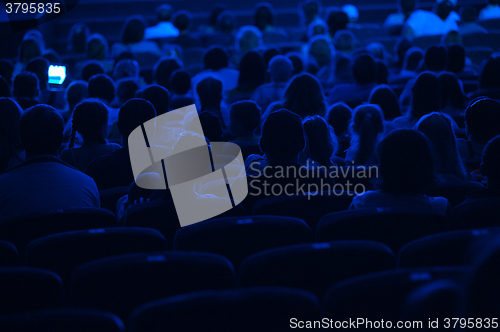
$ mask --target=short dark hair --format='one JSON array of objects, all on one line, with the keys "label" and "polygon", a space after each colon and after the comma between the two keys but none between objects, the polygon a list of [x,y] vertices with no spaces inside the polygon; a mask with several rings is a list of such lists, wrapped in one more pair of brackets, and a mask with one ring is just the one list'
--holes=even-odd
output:
[{"label": "short dark hair", "polygon": [[192,21],[192,16],[190,12],[183,10],[181,10],[176,13],[173,19],[173,23],[176,28],[180,31],[185,31],[189,29],[191,25]]},{"label": "short dark hair", "polygon": [[349,125],[352,118],[352,109],[343,102],[339,102],[332,105],[329,109],[327,113],[327,121],[334,130],[336,136],[339,136],[345,133],[349,129]]},{"label": "short dark hair", "polygon": [[136,98],[141,98],[150,102],[154,107],[158,115],[164,114],[169,111],[170,98],[171,96],[169,91],[163,87],[159,85],[153,84],[141,90],[136,91]]},{"label": "short dark hair", "polygon": [[254,13],[254,25],[261,30],[263,30],[269,25],[273,26],[274,24],[274,16],[273,9],[271,4],[266,2],[264,2],[256,5]]},{"label": "short dark hair", "polygon": [[204,68],[210,70],[218,70],[223,68],[228,67],[229,56],[226,49],[219,46],[212,46],[205,52],[203,61],[204,63]]},{"label": "short dark hair", "polygon": [[354,62],[352,69],[354,78],[357,83],[362,84],[367,84],[375,81],[376,76],[377,72],[376,63],[373,57],[369,54],[362,54],[357,56]]},{"label": "short dark hair", "polygon": [[40,90],[43,90],[47,88],[48,80],[48,75],[49,61],[46,59],[42,57],[37,57],[29,62],[26,66],[26,70],[33,73],[38,77]]},{"label": "short dark hair", "polygon": [[78,104],[74,109],[72,123],[72,133],[69,146],[70,148],[74,146],[75,136],[76,132],[80,133],[84,139],[90,139],[97,142],[105,144],[108,131],[108,109],[102,102],[97,99],[87,99]]},{"label": "short dark hair", "polygon": [[134,78],[126,77],[128,78],[123,78],[117,81],[116,84],[116,94],[120,102],[120,103],[124,103],[126,101],[135,97],[135,93],[139,88],[139,86]]},{"label": "short dark hair", "polygon": [[465,48],[461,45],[456,44],[448,45],[447,52],[448,57],[447,62],[447,71],[455,73],[459,73],[462,72],[465,66],[466,55],[465,54]]},{"label": "short dark hair", "polygon": [[36,98],[39,94],[39,81],[36,75],[31,72],[25,71],[20,73],[15,77],[13,87],[13,93],[14,97],[19,98]]},{"label": "short dark hair", "polygon": [[196,89],[201,105],[203,111],[208,108],[216,107],[220,106],[222,99],[222,91],[223,87],[221,81],[215,78],[211,77],[206,77],[201,81],[197,84]]},{"label": "short dark hair", "polygon": [[438,77],[434,73],[426,71],[417,76],[417,78],[412,89],[411,114],[412,118],[417,120],[424,115],[434,112],[438,112],[441,108],[441,83]]},{"label": "short dark hair", "polygon": [[304,150],[305,144],[305,135],[303,125],[300,116],[285,109],[281,109],[268,115],[263,125],[262,134],[260,141],[260,147],[263,152],[271,156],[285,159],[294,157]]},{"label": "short dark hair", "polygon": [[152,119],[157,116],[154,106],[150,102],[143,99],[135,98],[129,100],[123,104],[119,111],[118,118],[117,126],[120,133],[124,139],[128,137],[132,131],[138,127],[145,122]]},{"label": "short dark hair", "polygon": [[110,103],[114,100],[115,96],[115,88],[114,81],[108,76],[104,74],[99,74],[91,77],[88,83],[88,96],[91,98],[97,98],[105,101]]},{"label": "short dark hair", "polygon": [[253,134],[256,130],[260,128],[261,120],[261,109],[254,101],[246,100],[233,103],[230,107],[231,130],[234,135],[249,135]]},{"label": "short dark hair", "polygon": [[439,72],[446,69],[448,55],[445,47],[433,45],[428,47],[425,51],[424,59],[424,63],[427,70],[435,72]]},{"label": "short dark hair", "polygon": [[125,22],[122,29],[121,33],[122,43],[127,44],[131,44],[136,43],[143,40],[145,30],[148,25],[145,19],[140,15],[135,15],[128,18]]},{"label": "short dark hair", "polygon": [[485,97],[478,97],[469,104],[465,112],[465,121],[467,130],[472,139],[480,142],[485,143],[494,137],[500,134],[500,103],[492,99]]},{"label": "short dark hair", "polygon": [[170,85],[172,89],[173,92],[178,95],[183,95],[189,92],[191,88],[191,77],[187,71],[182,69],[177,69],[171,74],[170,79]]},{"label": "short dark hair", "polygon": [[200,123],[203,129],[204,136],[210,141],[217,142],[221,142],[223,139],[223,131],[221,122],[218,116],[208,111],[204,111],[200,113],[199,118]]},{"label": "short dark hair", "polygon": [[21,118],[19,123],[20,137],[23,146],[27,152],[35,154],[51,154],[56,152],[60,147],[63,140],[64,122],[60,114],[52,107],[44,104],[40,104],[27,109]]},{"label": "short dark hair", "polygon": [[104,74],[105,72],[104,66],[101,61],[95,60],[88,60],[84,65],[81,75],[82,80],[88,82],[92,76],[99,74]]},{"label": "short dark hair", "polygon": [[158,6],[155,11],[157,16],[158,21],[163,22],[167,22],[171,20],[172,14],[172,8],[170,5],[166,4],[161,4],[163,5]]}]

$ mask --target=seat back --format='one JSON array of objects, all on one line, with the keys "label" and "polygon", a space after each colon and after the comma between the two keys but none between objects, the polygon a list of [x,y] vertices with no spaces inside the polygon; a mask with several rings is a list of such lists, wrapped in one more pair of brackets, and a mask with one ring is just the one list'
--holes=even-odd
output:
[{"label": "seat back", "polygon": [[150,301],[189,292],[210,289],[222,289],[233,288],[235,281],[234,267],[227,259],[218,255],[206,253],[164,252],[165,253],[134,254],[110,257],[84,264],[74,272],[70,283],[69,298],[70,304],[75,307],[99,309],[111,312],[123,319],[136,307]]},{"label": "seat back", "polygon": [[167,244],[163,236],[157,230],[142,228],[105,228],[61,233],[45,237],[35,240],[28,245],[26,251],[26,265],[35,267],[44,268],[55,272],[61,277],[65,284],[69,284],[69,280],[73,271],[79,266],[90,261],[112,256],[134,253],[167,251]]},{"label": "seat back", "polygon": [[4,267],[0,269],[0,314],[7,314],[25,311],[60,307],[63,303],[63,285],[60,277],[53,272],[46,270],[36,268],[20,267]]},{"label": "seat back", "polygon": [[446,231],[448,230],[448,221],[446,216],[438,211],[434,210],[419,210],[408,208],[398,208],[372,208],[346,211],[329,214],[323,217],[320,222],[316,234],[316,241],[321,242],[339,240],[368,240],[380,242],[386,244],[396,253],[402,246],[411,241],[428,235]]},{"label": "seat back", "polygon": [[325,243],[303,244],[273,249],[256,254],[246,259],[241,263],[239,271],[239,286],[279,286],[301,288],[312,292],[321,297],[328,288],[337,282],[349,278],[383,270],[395,268],[395,255],[388,247],[380,243],[368,241],[339,241]]},{"label": "seat back", "polygon": [[16,247],[11,243],[7,241],[0,240],[0,267],[13,266],[19,265],[20,261],[19,256],[19,254]]},{"label": "seat back", "polygon": [[441,41],[442,36],[440,35],[425,35],[427,36],[422,36],[414,38],[413,41],[414,46],[419,47],[424,50],[429,46],[435,45],[439,45]]},{"label": "seat back", "polygon": [[174,242],[174,250],[213,252],[222,255],[230,259],[236,266],[245,258],[260,251],[294,244],[311,242],[313,238],[311,230],[304,221],[295,218],[272,216],[250,216],[248,217],[215,219],[183,227],[177,233]]},{"label": "seat back", "polygon": [[487,33],[481,33],[483,32],[467,34],[462,36],[463,45],[465,48],[481,46],[482,47],[489,47],[496,51],[500,48],[500,31],[490,31]]},{"label": "seat back", "polygon": [[500,197],[495,197],[465,202],[454,208],[451,215],[450,224],[452,229],[472,229],[496,227],[500,227],[500,211],[498,208],[500,201]]},{"label": "seat back", "polygon": [[[319,314],[318,300],[313,294],[300,290],[287,288],[273,287],[258,287],[219,291],[203,291],[152,302],[140,307],[131,314],[130,327],[132,332],[145,331],[170,331],[174,332],[195,331],[220,332],[289,331],[291,319],[302,320],[319,320]],[[193,320],[193,314],[197,316]]]},{"label": "seat back", "polygon": [[491,19],[483,20],[476,22],[488,30],[500,30],[500,18],[493,18]]}]

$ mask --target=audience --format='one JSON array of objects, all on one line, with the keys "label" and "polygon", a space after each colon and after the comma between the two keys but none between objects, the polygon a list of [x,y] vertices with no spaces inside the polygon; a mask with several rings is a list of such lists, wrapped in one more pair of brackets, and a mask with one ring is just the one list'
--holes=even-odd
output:
[{"label": "audience", "polygon": [[114,43],[111,49],[110,55],[114,58],[121,54],[122,52],[127,51],[134,53],[151,53],[159,56],[161,54],[161,50],[156,43],[144,39],[145,30],[147,26],[146,20],[141,15],[137,15],[128,18],[123,25],[121,33],[121,42]]},{"label": "audience", "polygon": [[166,38],[169,37],[175,37],[179,36],[179,30],[173,25],[171,21],[172,17],[172,7],[167,4],[162,4],[156,8],[156,14],[158,23],[156,25],[145,28],[144,39]]},{"label": "audience", "polygon": [[219,118],[223,128],[225,132],[229,127],[230,120],[229,117],[229,113],[221,104],[223,99],[222,82],[212,77],[208,77],[204,79],[197,85],[196,90],[201,106],[200,112],[207,111],[211,112]]},{"label": "audience", "polygon": [[458,31],[458,27],[457,22],[460,21],[460,16],[455,12],[453,10],[458,0],[437,0],[433,11],[428,11],[420,9],[414,11],[407,19],[403,27],[402,34],[407,37],[417,37],[431,35],[443,35],[451,31]]},{"label": "audience", "polygon": [[30,72],[24,71],[17,75],[14,80],[12,94],[16,101],[21,107],[24,111],[29,108],[40,103],[38,97],[40,92],[39,85],[39,81],[36,75]]},{"label": "audience", "polygon": [[169,81],[171,75],[174,71],[183,67],[183,65],[178,59],[171,57],[163,57],[165,58],[160,58],[153,68],[153,73],[155,83],[163,87],[168,90],[171,89]]},{"label": "audience", "polygon": [[495,19],[500,18],[500,4],[498,0],[488,0],[488,5],[480,11],[478,18],[478,20],[482,21],[483,20]]},{"label": "audience", "polygon": [[175,13],[173,20],[173,24],[175,28],[179,30],[179,35],[171,43],[176,44],[183,48],[188,48],[201,46],[199,40],[191,35],[190,31],[192,27],[192,14],[186,11],[182,10]]},{"label": "audience", "polygon": [[222,82],[223,86],[223,91],[227,92],[237,87],[238,83],[239,71],[228,67],[229,63],[229,56],[227,51],[224,47],[212,46],[205,52],[203,60],[204,70],[196,75],[192,79],[192,85],[196,87],[202,79],[210,76],[216,78]]},{"label": "audience", "polygon": [[170,108],[173,110],[190,105],[195,103],[191,89],[191,78],[188,72],[182,69],[179,69],[174,71],[171,75],[170,79],[170,83],[172,94],[170,101]]},{"label": "audience", "polygon": [[252,99],[256,101],[260,108],[265,110],[271,103],[282,99],[288,82],[292,76],[293,70],[293,64],[291,60],[285,56],[281,55],[277,55],[273,57],[269,63],[268,70],[271,82],[259,86],[254,93]]},{"label": "audience", "polygon": [[329,168],[337,164],[331,160],[337,151],[338,143],[334,134],[333,129],[322,117],[317,115],[313,116],[310,116],[303,120],[304,131],[307,139],[306,142],[306,146],[304,151],[301,155],[302,164],[307,164],[307,166],[321,166]]}]

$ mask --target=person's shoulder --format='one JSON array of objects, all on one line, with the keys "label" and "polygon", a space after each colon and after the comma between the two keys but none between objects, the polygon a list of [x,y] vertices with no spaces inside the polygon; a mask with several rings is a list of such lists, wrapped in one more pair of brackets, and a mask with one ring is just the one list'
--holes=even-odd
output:
[{"label": "person's shoulder", "polygon": [[92,176],[93,172],[98,172],[102,170],[108,165],[120,160],[125,157],[125,150],[126,149],[123,148],[107,153],[94,159],[87,167],[84,172]]}]

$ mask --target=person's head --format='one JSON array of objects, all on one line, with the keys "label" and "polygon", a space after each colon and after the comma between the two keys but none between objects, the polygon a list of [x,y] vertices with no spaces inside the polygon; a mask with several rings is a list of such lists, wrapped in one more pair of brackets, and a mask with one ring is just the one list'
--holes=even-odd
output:
[{"label": "person's head", "polygon": [[470,6],[461,6],[460,10],[459,11],[460,21],[463,23],[472,23],[476,21],[478,16],[477,10],[474,7]]},{"label": "person's head", "polygon": [[45,51],[45,42],[44,38],[42,34],[39,30],[35,29],[31,29],[26,32],[23,38],[23,40],[30,39],[30,38],[35,40],[37,42],[42,53]]},{"label": "person's head", "polygon": [[234,30],[237,25],[236,18],[235,14],[232,11],[226,10],[219,14],[217,21],[217,30],[223,33],[228,34],[232,34]]},{"label": "person's head", "polygon": [[306,25],[306,26],[315,20],[321,15],[322,11],[322,6],[320,1],[314,0],[306,0],[300,3],[299,4],[299,14],[301,15],[301,19],[304,25]]},{"label": "person's head", "polygon": [[177,94],[178,95],[183,95],[188,93],[191,89],[191,77],[187,71],[182,69],[177,69],[171,74],[170,79],[170,85],[172,89],[173,93]]},{"label": "person's head", "polygon": [[124,103],[128,100],[134,98],[136,92],[139,88],[139,86],[134,78],[123,78],[117,81],[116,82],[116,95],[120,104],[120,105]]},{"label": "person's head", "polygon": [[262,2],[264,3],[259,3],[255,6],[254,15],[254,24],[258,29],[262,31],[266,29],[267,27],[275,25],[274,24],[274,16],[273,9],[271,4],[266,2]]},{"label": "person's head", "polygon": [[480,168],[481,174],[487,177],[488,187],[500,187],[500,136],[496,136],[488,142],[484,149],[482,158],[482,162]]},{"label": "person's head", "polygon": [[465,123],[467,132],[470,140],[480,143],[485,144],[494,137],[500,135],[500,103],[487,97],[479,97],[472,101],[468,106],[465,112]]},{"label": "person's head", "polygon": [[13,96],[18,99],[23,98],[28,98],[33,99],[38,97],[39,93],[39,81],[36,75],[31,72],[25,71],[20,73],[14,78],[13,91]]},{"label": "person's head", "polygon": [[413,12],[415,8],[416,0],[398,0],[398,6],[401,12],[407,17]]},{"label": "person's head", "polygon": [[249,25],[240,27],[238,30],[235,37],[235,48],[238,53],[244,53],[256,49],[263,45],[262,33],[259,29],[253,26],[247,26]]},{"label": "person's head", "polygon": [[348,15],[338,7],[329,7],[326,12],[325,16],[325,20],[329,28],[329,32],[331,36],[334,36],[337,31],[346,29],[349,22]]},{"label": "person's head", "polygon": [[23,66],[33,59],[42,55],[42,48],[39,42],[34,38],[29,37],[31,38],[26,38],[21,42],[18,53],[18,57],[19,61]]},{"label": "person's head", "polygon": [[384,126],[383,122],[384,120],[382,111],[378,105],[370,104],[365,104],[356,107],[353,111],[353,117],[351,125],[351,146],[356,150],[353,162],[358,165],[366,164],[373,156],[379,137],[384,132]]},{"label": "person's head", "polygon": [[436,112],[423,116],[416,124],[414,129],[424,134],[429,139],[435,158],[435,169],[436,173],[444,175],[452,175],[457,178],[465,180],[466,176],[464,168],[459,155],[455,137],[450,119],[442,113],[434,113]]},{"label": "person's head", "polygon": [[341,7],[342,11],[346,13],[348,17],[349,23],[353,23],[357,21],[359,17],[359,12],[356,6],[352,4],[346,4]]},{"label": "person's head", "polygon": [[14,63],[10,60],[5,58],[1,58],[3,59],[0,59],[0,76],[2,76],[6,80],[9,85],[9,87],[12,83],[12,77],[14,70]]},{"label": "person's head", "polygon": [[488,0],[488,2],[490,5],[494,5],[495,6],[500,5],[500,0]]},{"label": "person's head", "polygon": [[21,148],[21,144],[19,132],[19,122],[23,112],[20,106],[11,98],[2,98],[0,100],[0,173],[4,172],[8,165],[9,158],[15,155]]},{"label": "person's head", "polygon": [[203,129],[203,133],[206,138],[211,142],[219,142],[223,141],[223,131],[221,122],[218,116],[208,111],[204,111],[199,114],[199,121]]},{"label": "person's head", "polygon": [[164,114],[169,111],[170,92],[162,86],[153,84],[141,90],[136,91],[136,98],[140,98],[149,101],[154,107],[158,115]]},{"label": "person's head", "polygon": [[74,109],[72,121],[72,132],[69,147],[72,148],[75,142],[76,132],[78,132],[83,138],[84,142],[93,143],[105,144],[108,131],[108,109],[102,102],[96,99],[87,99],[78,104]]},{"label": "person's head", "polygon": [[439,77],[441,84],[441,104],[443,108],[450,106],[454,108],[462,110],[465,108],[466,104],[465,104],[468,99],[464,93],[461,81],[453,74],[448,72],[443,72]]},{"label": "person's head", "polygon": [[230,127],[231,133],[237,137],[252,137],[257,130],[260,129],[261,121],[261,108],[253,101],[247,100],[245,101],[241,101],[234,103],[230,106]]},{"label": "person's head", "polygon": [[156,110],[150,102],[143,99],[135,98],[129,100],[124,104],[121,107],[119,111],[117,124],[117,128],[122,137],[124,146],[128,144],[128,137],[132,131],[138,127],[145,122],[152,119],[156,117]]},{"label": "person's head", "polygon": [[211,13],[210,11],[209,21],[208,25],[213,28],[215,28],[217,27],[218,19],[219,15],[227,9],[227,7],[223,4],[215,4],[212,8]]},{"label": "person's head", "polygon": [[465,48],[461,45],[456,44],[452,44],[447,47],[447,56],[448,54],[447,62],[447,66],[446,70],[450,72],[457,73],[455,74],[462,72],[465,66],[466,55],[465,54]]},{"label": "person's head", "polygon": [[42,154],[51,154],[56,155],[63,141],[64,121],[60,114],[52,107],[44,104],[40,104],[27,109],[20,119],[19,126],[19,131],[21,143],[25,150],[27,158]]},{"label": "person's head", "polygon": [[412,71],[416,72],[419,68],[421,61],[423,60],[424,54],[422,49],[418,47],[411,47],[406,53],[404,57],[403,69],[408,71]]},{"label": "person's head", "polygon": [[268,47],[262,54],[262,58],[264,62],[265,68],[267,71],[269,68],[269,63],[272,58],[278,55],[282,55],[281,50],[275,47]]},{"label": "person's head", "polygon": [[356,44],[357,42],[355,37],[352,31],[344,29],[345,30],[338,30],[333,37],[333,44],[335,47],[335,49],[341,52],[346,53],[350,53],[356,48]]},{"label": "person's head", "polygon": [[101,61],[95,60],[90,60],[86,61],[82,69],[81,76],[82,80],[88,82],[92,76],[105,73],[105,69],[104,66]]},{"label": "person's head", "polygon": [[308,52],[309,56],[313,57],[320,68],[321,67],[326,66],[330,64],[333,54],[333,49],[330,43],[325,36],[321,35],[317,35],[312,38],[311,39],[308,44]]},{"label": "person's head", "polygon": [[270,113],[263,124],[262,135],[260,141],[260,149],[265,153],[269,163],[272,165],[287,164],[297,164],[299,155],[305,149],[305,138],[304,130],[301,119],[298,115],[284,109]]},{"label": "person's head", "polygon": [[124,23],[121,33],[121,42],[126,45],[131,44],[137,43],[143,40],[145,30],[148,25],[146,20],[140,15],[135,15],[128,18]]},{"label": "person's head", "polygon": [[305,118],[303,122],[304,131],[307,138],[307,143],[308,159],[318,162],[323,166],[329,166],[330,162],[330,159],[335,152],[338,146],[338,142],[331,126],[327,123],[323,117],[316,115]]},{"label": "person's head", "polygon": [[385,120],[390,121],[397,117],[401,116],[401,110],[398,98],[392,89],[387,85],[383,84],[375,87],[371,92],[369,99],[369,103],[379,105],[383,113]]},{"label": "person's head", "polygon": [[498,79],[500,76],[500,58],[491,58],[484,62],[483,63],[480,71],[479,78],[479,88],[483,89],[500,88],[500,80]]},{"label": "person's head", "polygon": [[2,76],[0,76],[0,97],[11,97],[11,94],[10,87],[6,79]]},{"label": "person's head", "polygon": [[75,80],[77,81],[72,81],[66,89],[65,96],[68,105],[69,111],[73,111],[77,104],[81,102],[84,99],[88,97],[88,82],[81,80]]},{"label": "person's head", "polygon": [[348,131],[351,119],[352,119],[352,109],[343,102],[339,102],[332,105],[328,110],[326,117],[327,121],[334,131],[336,136],[340,136],[345,135]]},{"label": "person's head", "polygon": [[165,57],[158,60],[153,69],[155,83],[169,90],[170,88],[169,80],[171,75],[174,71],[183,67],[182,63],[178,59],[171,57]]},{"label": "person's head", "polygon": [[447,19],[448,15],[452,12],[457,1],[458,0],[437,0],[437,5],[435,11],[435,12],[443,21]]},{"label": "person's head", "polygon": [[121,79],[127,78],[131,78],[137,80],[139,77],[140,70],[139,65],[136,60],[127,59],[123,59],[118,62],[115,66],[113,72],[113,80],[117,81]]},{"label": "person's head", "polygon": [[303,72],[304,68],[304,64],[301,55],[297,52],[289,52],[291,53],[287,53],[286,55],[291,61],[293,65],[293,71],[292,76],[294,76]]},{"label": "person's head", "polygon": [[370,42],[366,47],[366,49],[375,59],[385,61],[387,51],[386,51],[385,47],[382,43],[378,42]]},{"label": "person's head", "polygon": [[69,34],[69,50],[70,52],[82,54],[85,53],[85,47],[87,38],[89,34],[89,29],[87,25],[82,23],[75,23],[71,28]]},{"label": "person's head", "polygon": [[163,5],[159,5],[155,10],[158,22],[168,22],[171,20],[173,11],[171,6],[167,4],[161,4]]},{"label": "person's head", "polygon": [[108,76],[104,74],[99,74],[91,77],[88,83],[88,96],[91,98],[97,98],[109,104],[114,100],[115,96],[115,85],[113,80]]},{"label": "person's head", "polygon": [[222,90],[223,86],[221,81],[213,77],[206,77],[197,84],[196,89],[201,105],[201,109],[204,110],[219,109],[221,102],[223,98],[222,94]]},{"label": "person's head", "polygon": [[266,82],[266,78],[265,67],[264,62],[261,56],[257,52],[251,51],[245,54],[241,59],[240,63],[239,70],[238,86],[245,89],[254,89],[260,85]]},{"label": "person's head", "polygon": [[292,76],[294,67],[292,61],[288,57],[281,55],[276,55],[271,59],[269,63],[268,70],[270,74],[271,81],[276,82],[287,82]]},{"label": "person's head", "polygon": [[50,64],[48,60],[42,57],[37,57],[29,62],[26,66],[26,71],[32,72],[33,73],[38,77],[40,90],[45,90],[47,89],[48,81],[48,69]]},{"label": "person's head", "polygon": [[92,59],[101,61],[105,59],[108,53],[109,48],[107,40],[100,34],[94,33],[87,38],[86,45],[86,54],[88,59]]},{"label": "person's head", "polygon": [[426,114],[433,112],[438,112],[441,108],[441,84],[439,79],[433,72],[422,72],[417,78],[412,89],[411,114],[411,119],[417,120]]},{"label": "person's head", "polygon": [[327,35],[329,30],[328,31],[328,26],[325,24],[327,23],[322,20],[319,19],[312,22],[308,25],[307,34],[307,38],[310,39],[315,36],[318,35]]},{"label": "person's head", "polygon": [[317,115],[324,116],[326,109],[325,99],[322,87],[317,78],[307,73],[303,73],[292,78],[285,91],[284,96],[284,101],[283,106],[287,109],[297,114],[302,118],[313,115]]},{"label": "person's head", "polygon": [[229,56],[226,49],[220,46],[212,46],[205,52],[203,60],[205,70],[219,70],[228,67]]},{"label": "person's head", "polygon": [[428,139],[420,132],[413,130],[402,129],[390,132],[380,143],[378,149],[378,159],[380,163],[379,169],[380,175],[382,181],[381,186],[382,191],[391,194],[401,195],[406,194],[421,194],[434,185],[434,157]]},{"label": "person's head", "polygon": [[190,12],[183,10],[179,10],[181,11],[176,12],[173,18],[173,23],[175,27],[179,30],[179,33],[187,33],[191,29],[192,23],[192,16]]},{"label": "person's head", "polygon": [[371,55],[367,54],[360,54],[355,58],[354,63],[352,69],[353,77],[357,83],[362,85],[371,83],[375,82],[377,71],[376,63],[374,59]]},{"label": "person's head", "polygon": [[424,58],[424,63],[426,70],[434,72],[438,72],[442,71],[446,69],[447,61],[447,53],[446,49],[442,46],[438,46],[434,45],[435,46],[430,46],[426,48]]}]

